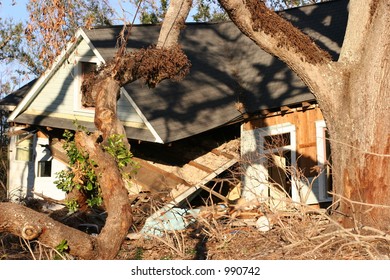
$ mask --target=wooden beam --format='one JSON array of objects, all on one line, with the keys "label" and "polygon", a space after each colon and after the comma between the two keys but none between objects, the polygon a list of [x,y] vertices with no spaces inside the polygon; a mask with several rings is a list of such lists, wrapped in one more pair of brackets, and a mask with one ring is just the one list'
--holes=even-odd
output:
[{"label": "wooden beam", "polygon": [[309,143],[299,144],[298,148],[299,147],[300,148],[304,148],[313,147],[317,145],[317,143],[315,142],[311,142]]},{"label": "wooden beam", "polygon": [[226,202],[228,202],[228,199],[224,196],[208,187],[204,185],[199,185],[200,189],[201,187],[202,189],[207,191],[213,195],[217,197]]},{"label": "wooden beam", "polygon": [[225,152],[223,152],[217,149],[213,149],[211,152],[216,155],[219,156],[223,156],[229,159],[233,159],[236,158],[232,155]]},{"label": "wooden beam", "polygon": [[307,108],[311,106],[311,103],[304,101],[303,103],[302,101],[302,106],[303,108]]},{"label": "wooden beam", "polygon": [[178,183],[183,184],[189,186],[189,183],[182,178],[170,172],[168,172],[160,168],[153,165],[142,159],[135,157],[133,157],[133,160],[137,162],[141,165],[141,168],[143,166],[148,169],[160,174],[177,182]]},{"label": "wooden beam", "polygon": [[214,170],[210,168],[195,161],[190,161],[188,164],[199,169],[208,173],[210,173],[214,172]]}]

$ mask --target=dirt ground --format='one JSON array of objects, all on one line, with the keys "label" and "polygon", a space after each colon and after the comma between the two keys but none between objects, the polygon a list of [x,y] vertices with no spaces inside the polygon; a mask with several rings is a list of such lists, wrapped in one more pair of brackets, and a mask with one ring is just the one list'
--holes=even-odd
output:
[{"label": "dirt ground", "polygon": [[[269,231],[260,231],[255,224],[257,217],[253,219],[234,218],[226,215],[216,215],[211,209],[206,209],[205,214],[198,217],[196,221],[185,229],[172,232],[165,232],[162,236],[148,237],[144,236],[137,239],[126,239],[117,257],[118,260],[318,260],[353,260],[390,259],[390,237],[383,233],[374,229],[362,226],[359,231],[343,229],[327,215],[325,211],[301,209],[286,213],[269,213],[265,216],[269,222]],[[71,259],[71,256],[64,255],[60,256],[52,249],[48,248],[36,241],[28,242],[8,234],[0,234],[0,259]]]}]

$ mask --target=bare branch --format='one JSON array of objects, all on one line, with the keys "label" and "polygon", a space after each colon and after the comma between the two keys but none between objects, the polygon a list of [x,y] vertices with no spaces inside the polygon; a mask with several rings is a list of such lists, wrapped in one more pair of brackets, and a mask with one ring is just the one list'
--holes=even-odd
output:
[{"label": "bare branch", "polygon": [[192,5],[192,0],[171,0],[169,7],[164,19],[157,45],[157,48],[169,48],[177,44],[181,29],[183,28],[186,19],[189,13],[190,9]]}]

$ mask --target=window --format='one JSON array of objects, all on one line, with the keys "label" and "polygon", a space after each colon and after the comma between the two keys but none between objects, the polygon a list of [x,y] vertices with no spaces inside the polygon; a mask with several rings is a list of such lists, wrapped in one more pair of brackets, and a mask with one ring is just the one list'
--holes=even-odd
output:
[{"label": "window", "polygon": [[285,146],[287,146],[291,144],[290,139],[290,133],[282,133],[284,134],[280,134],[268,136],[264,136],[264,148],[267,149],[273,149]]},{"label": "window", "polygon": [[38,164],[38,169],[37,176],[40,177],[51,177],[52,161],[39,161]]},{"label": "window", "polygon": [[96,63],[90,62],[86,62],[80,61],[81,73],[82,79],[84,79],[86,75],[90,74],[91,73],[96,70]]},{"label": "window", "polygon": [[76,111],[85,111],[90,112],[94,110],[93,106],[84,106],[82,103],[82,96],[81,87],[84,80],[87,76],[89,74],[96,70],[97,66],[97,60],[93,59],[87,61],[81,60],[79,60],[75,68],[75,74],[76,80],[75,78],[74,100],[74,107]]},{"label": "window", "polygon": [[296,153],[296,131],[295,126],[289,123],[271,126],[252,130],[241,130],[241,148],[243,177],[242,178],[243,185],[242,192],[242,197],[249,201],[256,199],[256,200],[269,202],[271,207],[275,209],[285,207],[286,197],[287,195],[291,196],[294,201],[299,201],[299,197],[296,185],[295,175]]},{"label": "window", "polygon": [[272,153],[267,156],[268,158],[267,166],[268,174],[268,180],[271,184],[275,185],[280,188],[284,191],[290,196],[292,195],[291,184],[290,168],[291,164],[291,150],[282,150],[276,153]]},{"label": "window", "polygon": [[287,195],[291,197],[294,201],[299,201],[299,197],[295,185],[293,178],[294,172],[294,168],[292,168],[295,164],[296,159],[295,144],[296,146],[295,126],[290,124],[285,124],[281,125],[270,126],[260,133],[260,147],[262,147],[260,153],[262,157],[263,172],[266,172],[266,176],[269,186],[268,196],[275,199],[275,203],[280,204],[277,200],[283,201],[283,197]]},{"label": "window", "polygon": [[32,146],[33,148],[33,134],[25,133],[16,136],[16,154],[15,159],[19,161],[25,161],[27,162],[32,161],[33,151]]}]

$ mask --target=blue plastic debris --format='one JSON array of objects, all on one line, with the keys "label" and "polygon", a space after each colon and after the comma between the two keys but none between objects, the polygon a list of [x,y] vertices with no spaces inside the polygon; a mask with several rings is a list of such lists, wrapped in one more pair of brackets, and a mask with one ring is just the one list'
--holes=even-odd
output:
[{"label": "blue plastic debris", "polygon": [[144,226],[140,232],[147,235],[163,236],[166,232],[179,230],[183,230],[191,224],[195,222],[196,218],[200,211],[200,209],[188,209],[176,208],[172,208],[161,215],[157,217],[152,216],[147,219]]}]

